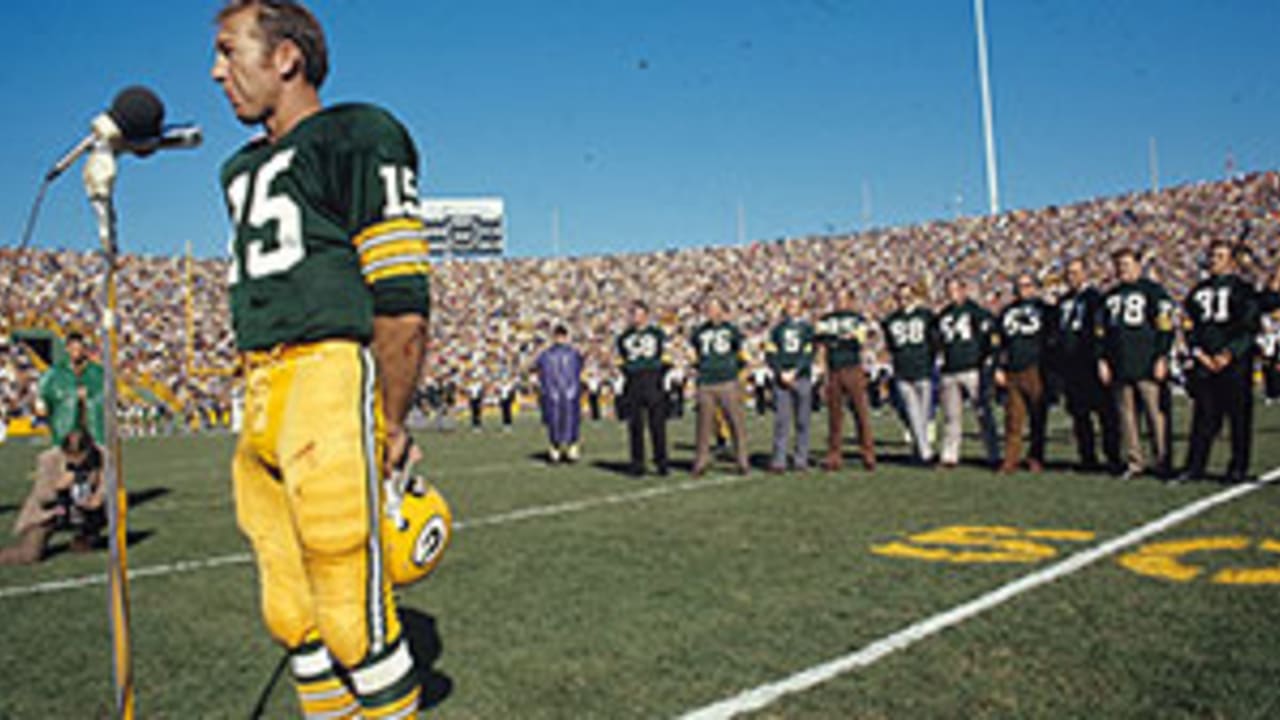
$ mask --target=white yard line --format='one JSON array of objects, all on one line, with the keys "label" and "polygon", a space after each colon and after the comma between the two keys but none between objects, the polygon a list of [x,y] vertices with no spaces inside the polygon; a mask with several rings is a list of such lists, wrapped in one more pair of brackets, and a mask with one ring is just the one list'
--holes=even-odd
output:
[{"label": "white yard line", "polygon": [[[595,508],[635,503],[669,495],[743,483],[761,475],[757,474],[747,476],[713,476],[705,479],[668,484],[655,485],[636,491],[519,509],[514,511],[455,522],[454,529],[459,530],[504,525],[529,520],[581,512]],[[129,580],[197,572],[220,567],[247,564],[253,559],[248,552],[139,567],[129,570]],[[92,574],[26,585],[0,587],[0,600],[37,595],[44,595],[101,585],[106,582],[106,574]]]},{"label": "white yard line", "polygon": [[853,652],[803,670],[790,676],[743,691],[725,699],[683,714],[680,720],[719,720],[762,709],[785,696],[806,691],[856,670],[867,667],[890,655],[953,626],[958,625],[1025,593],[1074,573],[1102,559],[1134,545],[1220,505],[1230,502],[1280,479],[1280,468],[1274,468],[1256,482],[1232,487],[1193,502],[1111,540],[1017,579],[975,599],[917,622]]}]

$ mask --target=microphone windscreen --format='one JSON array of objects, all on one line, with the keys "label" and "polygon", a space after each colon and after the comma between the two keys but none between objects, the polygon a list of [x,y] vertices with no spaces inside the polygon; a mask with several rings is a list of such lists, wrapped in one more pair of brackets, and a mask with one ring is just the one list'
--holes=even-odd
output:
[{"label": "microphone windscreen", "polygon": [[127,141],[135,141],[158,137],[161,132],[164,115],[164,108],[162,103],[152,91],[142,86],[130,86],[121,91],[114,99],[108,114],[116,124]]}]

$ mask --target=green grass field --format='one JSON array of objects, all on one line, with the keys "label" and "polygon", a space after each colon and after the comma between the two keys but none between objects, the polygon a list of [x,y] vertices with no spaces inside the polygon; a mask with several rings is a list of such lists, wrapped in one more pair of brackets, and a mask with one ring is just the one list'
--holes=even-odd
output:
[{"label": "green grass field", "polygon": [[[463,523],[437,575],[402,595],[415,638],[431,669],[425,683],[433,714],[451,718],[674,717],[853,652],[1223,489],[1211,484],[1174,487],[1059,471],[1003,477],[973,467],[940,473],[909,468],[890,459],[872,476],[853,466],[840,474],[632,477],[614,471],[624,458],[624,429],[613,421],[586,426],[584,462],[572,467],[544,467],[540,426],[521,422],[513,433],[423,433],[432,475]],[[1208,717],[1257,718],[1280,716],[1280,570],[1279,489],[1267,485],[851,672],[781,698],[756,715],[787,718]],[[130,440],[124,462],[132,493],[133,633],[141,718],[248,717],[282,656],[260,628],[254,576],[229,503],[229,437]],[[104,554],[58,554],[36,568],[0,568],[0,716],[7,718],[107,717],[110,692],[105,588],[82,579],[102,573]],[[12,523],[36,447],[0,445],[0,523]],[[1280,409],[1258,409],[1254,471],[1280,466]],[[282,680],[267,701],[265,717],[293,717],[292,692]],[[687,418],[670,426],[676,460],[691,459],[692,426]],[[902,454],[901,431],[887,416],[878,423],[882,454]],[[1070,458],[1063,415],[1054,414],[1051,461]],[[761,458],[769,445],[766,420],[752,416],[751,447]]]}]

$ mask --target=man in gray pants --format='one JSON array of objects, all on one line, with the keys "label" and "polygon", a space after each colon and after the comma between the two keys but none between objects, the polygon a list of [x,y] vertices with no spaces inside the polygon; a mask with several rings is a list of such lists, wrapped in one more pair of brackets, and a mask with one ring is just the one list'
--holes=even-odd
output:
[{"label": "man in gray pants", "polygon": [[895,387],[903,406],[903,412],[913,440],[914,461],[921,464],[931,464],[934,454],[927,433],[932,399],[932,377],[936,344],[935,320],[932,311],[920,304],[915,288],[906,283],[899,283],[896,294],[897,304],[895,311],[881,321],[886,346],[892,357]]},{"label": "man in gray pants", "polygon": [[793,459],[795,469],[802,472],[808,470],[812,403],[812,368],[814,353],[814,327],[800,317],[800,303],[794,296],[785,299],[781,320],[771,331],[766,346],[766,361],[774,377],[774,406],[773,451],[769,469],[770,473],[783,473],[787,468],[787,456],[793,424],[796,432],[796,447]]}]

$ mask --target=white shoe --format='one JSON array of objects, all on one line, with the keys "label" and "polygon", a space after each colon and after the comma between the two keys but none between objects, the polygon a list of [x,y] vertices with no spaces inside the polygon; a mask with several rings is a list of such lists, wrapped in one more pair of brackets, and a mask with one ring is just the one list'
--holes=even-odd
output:
[{"label": "white shoe", "polygon": [[566,459],[570,462],[576,462],[580,457],[580,449],[578,443],[568,445],[564,453]]},{"label": "white shoe", "polygon": [[549,462],[554,463],[559,463],[561,459],[561,452],[557,446],[551,446],[548,451],[548,456]]}]

